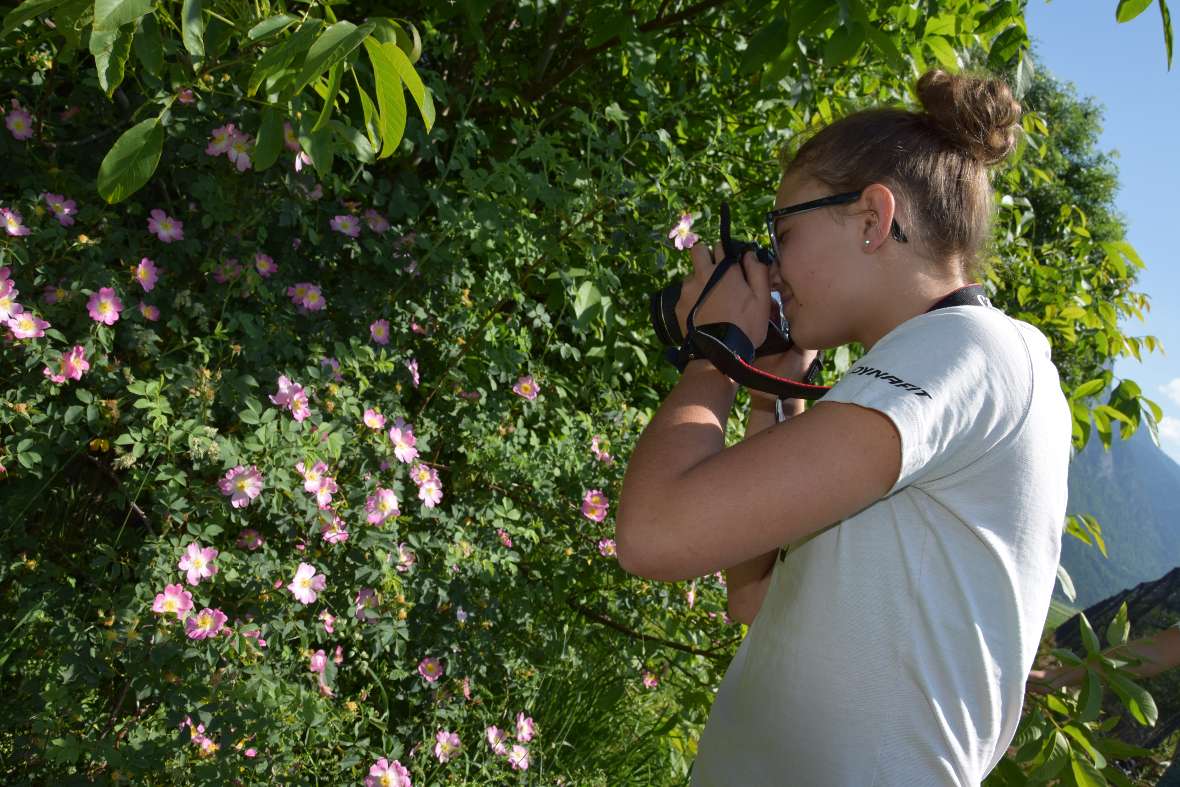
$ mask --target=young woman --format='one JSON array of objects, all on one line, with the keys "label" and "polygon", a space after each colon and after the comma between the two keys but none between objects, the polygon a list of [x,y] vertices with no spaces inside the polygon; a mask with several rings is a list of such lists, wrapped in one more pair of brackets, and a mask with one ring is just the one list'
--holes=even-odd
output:
[{"label": "young woman", "polygon": [[[787,159],[772,218],[777,263],[768,269],[749,256],[720,280],[695,316],[695,323],[733,322],[758,346],[765,338],[772,289],[781,294],[792,337],[800,347],[822,349],[859,341],[867,352],[820,401],[776,424],[772,400],[756,393],[745,440],[725,449],[724,429],[738,386],[705,360],[693,360],[645,430],[629,461],[616,519],[618,557],[625,571],[671,582],[725,570],[731,615],[751,625],[719,689],[692,768],[694,787],[723,785],[976,786],[1001,758],[1013,737],[1053,589],[1066,503],[1071,419],[1046,339],[1036,328],[1008,317],[981,298],[949,307],[944,299],[977,281],[994,211],[989,169],[1013,150],[1021,111],[1004,82],[932,71],[916,83],[924,112],[887,108],[862,111],[824,128]],[[714,264],[706,246],[696,245],[678,309],[682,327]],[[798,378],[814,354],[791,351],[761,364],[776,374]]]}]

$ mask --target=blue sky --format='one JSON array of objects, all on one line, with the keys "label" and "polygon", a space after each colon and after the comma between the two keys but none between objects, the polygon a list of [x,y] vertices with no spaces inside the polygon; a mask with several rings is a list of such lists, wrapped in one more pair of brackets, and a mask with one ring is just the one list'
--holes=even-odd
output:
[{"label": "blue sky", "polygon": [[1035,42],[1036,61],[1060,80],[1075,83],[1079,96],[1090,96],[1105,108],[1100,149],[1117,152],[1120,188],[1115,203],[1127,222],[1129,240],[1148,266],[1139,276],[1137,290],[1151,296],[1151,310],[1143,324],[1133,319],[1123,324],[1124,331],[1132,335],[1155,335],[1170,355],[1158,352],[1145,356],[1141,364],[1132,358],[1116,364],[1115,375],[1139,382],[1145,395],[1159,404],[1166,414],[1160,428],[1161,447],[1180,462],[1180,198],[1175,191],[1180,188],[1180,28],[1179,7],[1173,10],[1176,39],[1172,70],[1168,71],[1159,10],[1155,4],[1129,23],[1119,24],[1114,19],[1115,0],[1029,0],[1026,12],[1029,33]]}]

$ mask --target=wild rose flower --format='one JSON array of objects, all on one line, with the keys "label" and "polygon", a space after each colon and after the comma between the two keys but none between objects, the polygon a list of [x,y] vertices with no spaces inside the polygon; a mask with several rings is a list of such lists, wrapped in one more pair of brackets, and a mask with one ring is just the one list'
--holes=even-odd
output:
[{"label": "wild rose flower", "polygon": [[44,337],[44,329],[51,327],[47,321],[43,320],[31,312],[22,312],[9,317],[7,324],[16,339],[39,338]]},{"label": "wild rose flower", "polygon": [[[192,105],[196,100],[193,91],[189,88],[184,88],[177,92],[177,100],[184,105]],[[250,757],[254,755],[246,755]]]},{"label": "wild rose flower", "polygon": [[419,456],[416,447],[416,439],[411,426],[399,416],[388,431],[388,436],[394,447],[395,458],[404,463],[410,463]]},{"label": "wild rose flower", "polygon": [[411,480],[418,486],[436,479],[437,475],[434,469],[422,464],[415,464],[411,469],[410,474]]},{"label": "wild rose flower", "polygon": [[252,148],[251,139],[249,135],[239,132],[235,132],[231,139],[226,154],[230,161],[234,163],[238,172],[242,172],[251,168],[252,164],[249,155]]},{"label": "wild rose flower", "polygon": [[366,408],[363,415],[363,423],[369,428],[379,430],[383,428],[385,423],[385,417],[377,411],[371,408]]},{"label": "wild rose flower", "polygon": [[524,746],[518,744],[514,744],[509,752],[508,757],[509,762],[514,770],[527,770],[529,766],[529,756],[528,749]]},{"label": "wild rose flower", "polygon": [[156,595],[152,608],[153,612],[164,614],[175,614],[178,620],[184,620],[189,610],[193,609],[193,602],[191,593],[183,588],[182,584],[166,585],[165,591]]},{"label": "wild rose flower", "polygon": [[263,483],[262,475],[256,466],[252,464],[249,468],[239,465],[228,471],[225,477],[219,481],[219,486],[223,494],[231,497],[231,505],[235,508],[240,508],[247,505],[260,494]]},{"label": "wild rose flower", "polygon": [[217,635],[222,629],[227,617],[220,609],[203,608],[199,613],[189,615],[185,621],[186,634],[191,639],[203,639]]},{"label": "wild rose flower", "polygon": [[16,297],[19,293],[19,290],[15,289],[11,280],[0,282],[0,321],[6,321],[13,316],[24,311],[23,306],[16,302]]},{"label": "wild rose flower", "polygon": [[326,301],[319,286],[312,284],[308,284],[306,292],[301,303],[302,307],[310,311],[316,311],[326,309]]},{"label": "wild rose flower", "polygon": [[444,669],[438,659],[431,657],[427,657],[422,660],[418,666],[418,671],[421,676],[430,683],[435,683],[444,675]]},{"label": "wild rose flower", "polygon": [[270,256],[261,252],[257,252],[254,257],[256,270],[262,278],[268,278],[279,270],[277,265]]},{"label": "wild rose flower", "polygon": [[338,516],[334,515],[332,521],[324,523],[321,528],[322,539],[329,544],[341,543],[348,540],[350,535],[343,520]]},{"label": "wild rose flower", "polygon": [[295,392],[301,388],[298,384],[294,383],[285,375],[280,375],[278,379],[278,391],[274,394],[269,395],[270,400],[276,405],[282,407],[288,407],[290,404],[291,397]]},{"label": "wild rose flower", "polygon": [[317,591],[325,590],[326,578],[323,574],[317,574],[314,566],[301,562],[291,583],[286,586],[299,602],[304,605],[312,603],[317,599]]},{"label": "wild rose flower", "polygon": [[192,542],[187,547],[178,564],[178,568],[187,572],[186,579],[189,585],[197,586],[203,578],[210,578],[219,571],[214,562],[219,553],[217,549],[210,547],[202,547],[196,542]]},{"label": "wild rose flower", "polygon": [[372,588],[361,588],[358,593],[354,602],[355,606],[355,617],[362,622],[367,623],[374,623],[380,615],[375,611],[378,604],[375,590]]},{"label": "wild rose flower", "polygon": [[326,610],[322,610],[319,615],[319,619],[321,620],[326,633],[329,634],[334,634],[334,625],[336,618],[331,613]]},{"label": "wild rose flower", "polygon": [[8,235],[13,236],[26,236],[30,234],[31,230],[23,225],[23,219],[20,213],[14,209],[0,208],[0,218],[2,218]]},{"label": "wild rose flower", "polygon": [[442,488],[440,483],[436,480],[430,480],[418,487],[419,497],[423,502],[426,508],[435,508],[442,499]]},{"label": "wild rose flower", "polygon": [[392,489],[378,487],[374,495],[367,498],[366,502],[367,520],[370,524],[380,525],[390,517],[400,515],[399,503],[395,493]]},{"label": "wild rose flower", "polygon": [[252,551],[256,550],[263,545],[264,539],[258,531],[252,528],[245,528],[240,533],[235,543],[238,547]]},{"label": "wild rose flower", "polygon": [[183,239],[183,222],[166,215],[163,209],[152,209],[148,223],[149,232],[156,234],[160,241],[167,243]]},{"label": "wild rose flower", "polygon": [[403,543],[398,545],[398,562],[395,569],[400,573],[406,573],[416,563],[416,554],[405,544]]},{"label": "wild rose flower", "polygon": [[310,658],[309,668],[312,673],[323,673],[325,669],[327,661],[327,657],[323,649],[318,649]]},{"label": "wild rose flower", "polygon": [[360,232],[360,225],[357,219],[350,215],[338,215],[330,220],[330,226],[333,230],[354,238],[359,236]]},{"label": "wild rose flower", "polygon": [[685,213],[681,215],[679,222],[668,234],[668,238],[674,240],[675,247],[679,250],[689,249],[699,241],[699,237],[691,231],[693,219],[690,213]]},{"label": "wild rose flower", "polygon": [[410,325],[411,332],[421,335],[427,335],[427,330],[416,322],[412,321]]},{"label": "wild rose flower", "polygon": [[104,287],[91,294],[87,304],[89,316],[95,321],[108,325],[113,325],[119,318],[123,305],[113,288]]},{"label": "wild rose flower", "polygon": [[74,215],[77,211],[75,200],[68,200],[62,195],[45,192],[41,196],[55,217],[62,226],[70,226],[75,224]]},{"label": "wild rose flower", "polygon": [[604,520],[606,516],[608,503],[607,499],[600,490],[596,489],[586,490],[582,503],[582,514],[593,521],[600,522]]},{"label": "wild rose flower", "polygon": [[[294,158],[293,167],[296,173],[301,172],[304,167],[312,164],[312,159],[305,151],[299,150]],[[322,187],[317,183],[315,189],[311,192],[307,192],[304,187],[304,190],[310,199],[319,199],[322,195]]]},{"label": "wild rose flower", "polygon": [[306,282],[301,282],[287,288],[286,293],[297,306],[303,306],[303,301],[311,284]]},{"label": "wild rose flower", "polygon": [[257,755],[257,749],[254,747],[249,747],[244,750],[243,755],[248,758],[255,758]]},{"label": "wild rose flower", "polygon": [[[42,295],[42,300],[47,304],[51,305],[65,300],[69,293],[59,284],[47,284]],[[0,299],[3,299],[3,287],[0,285]]]},{"label": "wild rose flower", "polygon": [[383,757],[377,760],[371,767],[368,775],[365,780],[365,787],[412,787],[411,777],[408,770],[397,761],[390,763]]},{"label": "wild rose flower", "polygon": [[6,114],[5,121],[6,126],[16,140],[21,141],[29,139],[33,136],[32,118],[28,112],[22,108],[15,97],[12,101],[12,109]]},{"label": "wild rose flower", "polygon": [[229,123],[221,127],[214,129],[211,133],[210,141],[205,150],[206,154],[212,156],[218,156],[227,153],[236,133],[235,127],[233,123]]},{"label": "wild rose flower", "polygon": [[333,662],[338,666],[342,664],[344,660],[344,655],[343,646],[337,645],[334,652],[333,658]]},{"label": "wild rose flower", "polygon": [[285,121],[284,124],[284,145],[290,150],[294,152],[299,152],[300,146],[297,137],[290,123]]},{"label": "wild rose flower", "polygon": [[516,737],[520,742],[525,743],[529,742],[533,737],[535,733],[535,725],[534,720],[530,717],[525,717],[524,712],[518,712],[516,719]]},{"label": "wild rose flower", "polygon": [[439,730],[436,734],[436,742],[434,748],[434,753],[439,762],[445,763],[451,759],[461,751],[461,744],[459,736],[455,733],[444,730]]},{"label": "wild rose flower", "polygon": [[390,229],[390,224],[385,218],[374,209],[370,208],[364,212],[363,216],[367,224],[372,231],[378,234],[383,234]]},{"label": "wild rose flower", "polygon": [[340,364],[337,359],[330,357],[322,357],[320,363],[321,366],[326,365],[330,366],[333,370],[333,379],[338,382],[343,382],[343,378],[340,372]]},{"label": "wild rose flower", "polygon": [[654,688],[658,686],[659,680],[655,674],[648,671],[644,671],[643,676],[643,684],[645,688]]},{"label": "wild rose flower", "polygon": [[598,542],[598,549],[601,555],[605,557],[617,557],[617,546],[614,539],[603,539]]},{"label": "wild rose flower", "polygon": [[535,399],[539,389],[535,381],[531,375],[527,375],[519,378],[517,382],[512,389],[516,394],[531,401]]},{"label": "wild rose flower", "polygon": [[613,460],[610,454],[602,449],[599,442],[602,438],[595,434],[592,438],[591,450],[596,459],[610,465],[613,461]]},{"label": "wild rose flower", "polygon": [[420,382],[418,366],[416,359],[411,358],[406,364],[407,369],[410,371],[412,381],[414,386],[418,387]]},{"label": "wild rose flower", "polygon": [[135,277],[138,283],[141,285],[145,292],[151,291],[154,287],[158,280],[159,270],[153,261],[147,257],[143,257],[135,270]]},{"label": "wild rose flower", "polygon": [[146,321],[157,322],[160,318],[160,311],[157,306],[141,301],[139,304],[139,311]]},{"label": "wild rose flower", "polygon": [[380,345],[388,345],[390,336],[388,320],[380,319],[373,322],[370,326],[371,337],[374,342]]},{"label": "wild rose flower", "polygon": [[294,466],[304,479],[304,490],[313,494],[317,492],[321,485],[323,475],[328,469],[327,464],[321,461],[315,463],[313,467],[309,468],[305,467],[305,463],[301,461]]},{"label": "wild rose flower", "polygon": [[507,732],[493,725],[486,728],[485,734],[488,742],[494,753],[498,755],[505,756],[509,753],[505,742],[507,738]]},{"label": "wild rose flower", "polygon": [[238,279],[243,274],[243,268],[238,259],[230,257],[221,262],[212,272],[212,276],[217,283],[224,284]]},{"label": "wild rose flower", "polygon": [[501,528],[497,528],[497,534],[503,546],[510,549],[513,545],[513,542],[507,532]]},{"label": "wild rose flower", "polygon": [[61,356],[59,360],[59,368],[56,372],[47,366],[43,373],[56,383],[64,383],[67,379],[80,380],[83,373],[89,370],[90,365],[85,356],[85,348],[80,345],[75,345],[71,350]]},{"label": "wild rose flower", "polygon": [[688,606],[690,609],[694,608],[696,596],[696,592],[695,580],[686,592],[686,599]]}]

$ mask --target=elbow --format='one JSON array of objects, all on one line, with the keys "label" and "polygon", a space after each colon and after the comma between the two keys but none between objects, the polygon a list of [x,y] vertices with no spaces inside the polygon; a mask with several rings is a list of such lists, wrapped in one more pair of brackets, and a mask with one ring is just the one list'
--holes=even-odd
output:
[{"label": "elbow", "polygon": [[653,541],[648,534],[653,528],[643,526],[652,524],[650,517],[634,514],[630,508],[625,511],[621,501],[616,518],[616,555],[620,568],[627,573],[641,578],[654,580],[661,579],[656,561],[658,550],[654,549]]}]

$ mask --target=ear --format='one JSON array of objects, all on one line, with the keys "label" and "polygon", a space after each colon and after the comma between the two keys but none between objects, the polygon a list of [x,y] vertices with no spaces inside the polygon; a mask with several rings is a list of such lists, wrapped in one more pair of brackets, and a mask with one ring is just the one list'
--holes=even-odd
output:
[{"label": "ear", "polygon": [[895,213],[895,204],[893,192],[886,186],[880,183],[873,183],[863,188],[859,201],[863,211],[859,225],[862,249],[867,252],[875,251],[888,237]]}]

